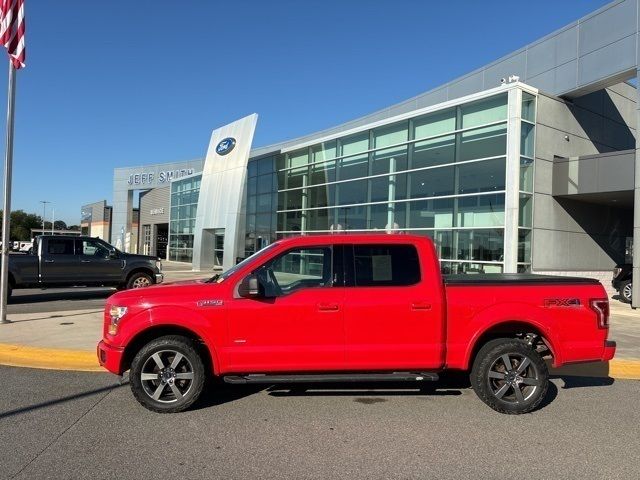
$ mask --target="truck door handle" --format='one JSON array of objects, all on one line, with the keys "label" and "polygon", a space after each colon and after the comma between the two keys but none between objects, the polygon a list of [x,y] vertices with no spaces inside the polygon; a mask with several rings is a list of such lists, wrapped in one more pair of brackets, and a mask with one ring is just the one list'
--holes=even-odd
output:
[{"label": "truck door handle", "polygon": [[47,263],[54,263],[54,260],[45,259],[44,262]]},{"label": "truck door handle", "polygon": [[323,311],[337,311],[339,310],[339,306],[338,304],[324,303],[319,303],[318,306],[318,310]]},{"label": "truck door handle", "polygon": [[89,263],[92,261],[90,260],[81,260],[81,263]]},{"label": "truck door handle", "polygon": [[411,304],[411,309],[414,310],[430,310],[431,308],[431,304],[427,302],[415,302]]}]

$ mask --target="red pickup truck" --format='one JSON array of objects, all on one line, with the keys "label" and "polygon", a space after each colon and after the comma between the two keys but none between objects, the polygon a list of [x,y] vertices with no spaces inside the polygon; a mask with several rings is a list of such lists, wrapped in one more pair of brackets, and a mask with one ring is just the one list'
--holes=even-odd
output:
[{"label": "red pickup truck", "polygon": [[549,373],[543,356],[551,356],[554,366],[577,362],[610,360],[615,354],[615,343],[607,340],[609,310],[606,292],[598,281],[582,278],[511,274],[442,276],[432,240],[413,235],[343,234],[292,238],[275,242],[224,273],[207,280],[174,283],[117,293],[109,298],[105,307],[103,340],[98,345],[98,360],[107,370],[120,375],[128,370],[132,393],[143,406],[157,412],[176,412],[186,409],[201,395],[207,377],[212,374],[231,384],[366,381],[433,381],[443,369],[470,371],[471,384],[480,399],[499,412],[517,414],[535,410],[546,394]]}]

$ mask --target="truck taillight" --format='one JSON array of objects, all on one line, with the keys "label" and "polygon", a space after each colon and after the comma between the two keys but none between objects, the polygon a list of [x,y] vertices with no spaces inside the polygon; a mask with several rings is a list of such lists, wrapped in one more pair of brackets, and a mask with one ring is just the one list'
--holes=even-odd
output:
[{"label": "truck taillight", "polygon": [[599,328],[609,328],[609,303],[608,299],[590,299],[590,305],[591,309],[596,313]]}]

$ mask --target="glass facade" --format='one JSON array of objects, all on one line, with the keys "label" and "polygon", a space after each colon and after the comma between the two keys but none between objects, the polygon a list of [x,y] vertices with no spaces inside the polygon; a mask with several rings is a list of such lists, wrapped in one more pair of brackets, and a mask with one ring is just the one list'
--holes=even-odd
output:
[{"label": "glass facade", "polygon": [[197,206],[202,175],[194,175],[192,176],[172,181],[171,186],[171,202],[169,233],[169,252],[168,259],[174,261],[191,262],[193,258],[193,244]]},{"label": "glass facade", "polygon": [[[519,184],[509,191],[519,190],[518,269],[525,270],[530,267],[535,131],[535,96],[522,91],[517,97],[503,92],[477,100],[380,126],[292,151],[250,160],[248,170],[246,256],[277,238],[304,233],[328,233],[342,231],[413,233],[430,236],[436,245],[443,271],[452,273],[499,272],[504,270],[505,238],[505,211],[507,207],[507,163],[519,169]],[[521,99],[516,122],[508,118],[509,102],[514,98]],[[506,153],[518,150],[521,154],[510,164]],[[509,131],[509,125],[520,125],[519,131]]]},{"label": "glass facade", "polygon": [[[276,212],[278,208],[277,185],[277,177],[275,167],[275,155],[256,159],[251,159],[248,164],[246,202],[246,229],[244,254],[245,258],[276,240]],[[308,163],[307,158],[298,161]]]}]

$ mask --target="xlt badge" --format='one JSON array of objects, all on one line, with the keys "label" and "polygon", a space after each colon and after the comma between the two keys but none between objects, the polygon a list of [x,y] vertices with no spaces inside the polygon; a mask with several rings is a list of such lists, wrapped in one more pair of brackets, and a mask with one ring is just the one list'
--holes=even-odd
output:
[{"label": "xlt badge", "polygon": [[221,306],[223,305],[223,301],[218,299],[208,299],[204,300],[201,300],[197,301],[197,306],[200,307],[204,307]]}]

